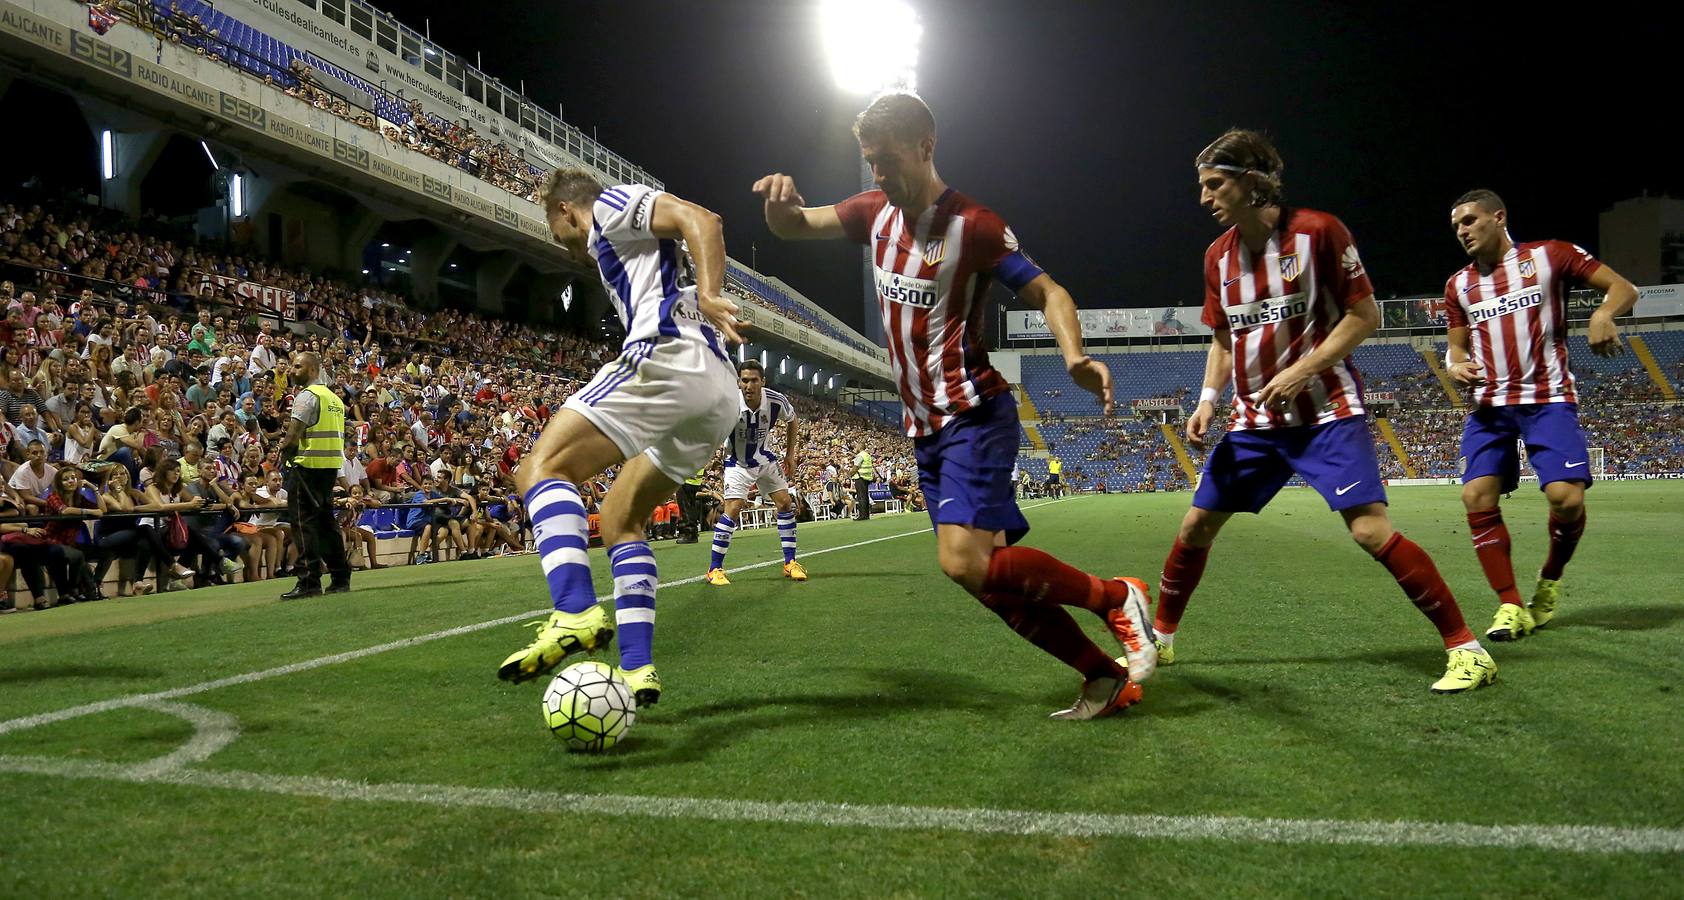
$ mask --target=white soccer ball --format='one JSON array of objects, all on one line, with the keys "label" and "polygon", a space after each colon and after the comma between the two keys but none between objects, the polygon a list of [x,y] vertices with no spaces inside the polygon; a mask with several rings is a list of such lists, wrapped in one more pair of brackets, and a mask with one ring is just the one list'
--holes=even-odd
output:
[{"label": "white soccer ball", "polygon": [[635,721],[636,703],[630,689],[610,665],[589,660],[571,666],[554,676],[541,699],[546,724],[572,751],[597,752],[609,749],[622,740]]}]

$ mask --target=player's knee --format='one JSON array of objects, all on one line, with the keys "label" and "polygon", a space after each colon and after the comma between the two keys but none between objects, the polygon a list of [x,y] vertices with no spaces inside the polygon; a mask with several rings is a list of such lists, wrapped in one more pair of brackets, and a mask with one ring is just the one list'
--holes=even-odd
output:
[{"label": "player's knee", "polygon": [[1546,492],[1546,496],[1553,514],[1560,518],[1575,519],[1582,513],[1584,504],[1584,490],[1579,484],[1570,482],[1559,482],[1549,486]]},{"label": "player's knee", "polygon": [[1492,509],[1498,506],[1500,495],[1495,491],[1488,490],[1482,486],[1470,483],[1463,486],[1461,494],[1465,509],[1470,512],[1477,512]]},{"label": "player's knee", "polygon": [[1394,530],[1387,519],[1374,517],[1364,517],[1352,521],[1349,526],[1350,535],[1355,542],[1371,555],[1378,554],[1384,545],[1390,538]]},{"label": "player's knee", "polygon": [[944,549],[939,553],[939,561],[943,572],[948,578],[974,594],[980,591],[986,572],[986,563],[976,559],[973,553]]},{"label": "player's knee", "polygon": [[1201,511],[1195,508],[1184,519],[1177,537],[1179,542],[1187,546],[1198,547],[1209,546],[1216,538],[1220,525],[1210,517],[1201,515]]}]

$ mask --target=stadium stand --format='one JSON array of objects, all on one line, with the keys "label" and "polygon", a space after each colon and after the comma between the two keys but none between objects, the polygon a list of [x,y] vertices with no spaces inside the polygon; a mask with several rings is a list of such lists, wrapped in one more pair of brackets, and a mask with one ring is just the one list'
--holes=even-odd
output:
[{"label": "stadium stand", "polygon": [[[169,554],[156,562],[156,579],[131,570],[139,555],[134,547],[107,554],[118,593],[270,578],[287,572],[284,526],[261,525],[261,505],[236,493],[245,473],[265,476],[279,467],[278,439],[294,388],[285,377],[287,353],[307,349],[319,352],[347,406],[349,442],[360,451],[342,473],[367,499],[347,498],[342,523],[349,540],[374,548],[375,562],[431,562],[442,556],[524,552],[528,532],[512,482],[513,469],[551,413],[618,349],[599,339],[445,309],[425,314],[406,305],[403,295],[192,242],[189,236],[72,199],[40,195],[0,210],[0,477],[0,521],[39,521],[45,507],[37,489],[48,468],[85,472],[92,507],[120,470],[143,488],[166,461],[186,459],[185,491],[216,503],[192,522],[210,549]],[[874,498],[919,509],[909,444],[897,428],[826,401],[800,397],[804,440],[797,477],[806,515],[835,516],[847,509],[837,472],[862,440],[880,462]],[[91,573],[100,556],[93,533],[76,524],[62,533],[82,561],[57,571],[49,594],[34,550],[5,545],[33,589],[0,597],[0,611],[103,596]],[[297,291],[299,320],[283,328],[254,300],[206,284],[215,275],[231,275]],[[463,535],[459,542],[417,546],[416,535],[438,515]],[[593,509],[612,480],[603,479],[585,491]],[[413,506],[470,495],[475,506]],[[30,441],[39,438],[45,451],[39,472],[30,458]],[[656,522],[658,537],[676,530]]]},{"label": "stadium stand", "polygon": [[[1189,484],[1174,460],[1173,449],[1155,424],[1130,417],[1127,404],[1134,399],[1173,399],[1189,412],[1203,371],[1205,350],[1165,352],[1112,353],[1100,356],[1112,369],[1119,416],[1113,420],[1100,419],[1098,401],[1071,384],[1057,355],[1026,355],[1022,360],[1023,387],[1041,413],[1038,427],[1052,452],[1066,462],[1066,481],[1079,490],[1137,491],[1183,489]],[[1684,436],[1679,436],[1680,407],[1662,403],[1662,391],[1633,352],[1606,359],[1593,354],[1582,334],[1569,337],[1570,366],[1579,380],[1581,414],[1591,446],[1606,448],[1608,473],[1622,475],[1684,471]],[[1451,398],[1412,345],[1369,343],[1353,355],[1369,395],[1392,391],[1397,401],[1388,418],[1418,478],[1447,478],[1459,476],[1459,443],[1466,412],[1452,407]],[[1647,330],[1638,333],[1657,365],[1678,389],[1684,386],[1684,331]],[[1377,452],[1386,478],[1405,478],[1404,464],[1377,432]],[[1046,461],[1031,451],[1027,433],[1020,445],[1019,467],[1039,481],[1046,477]],[[1228,414],[1221,410],[1209,444],[1214,445]],[[1188,446],[1195,466],[1203,463],[1202,454]],[[1432,351],[1443,358],[1443,342]]]}]

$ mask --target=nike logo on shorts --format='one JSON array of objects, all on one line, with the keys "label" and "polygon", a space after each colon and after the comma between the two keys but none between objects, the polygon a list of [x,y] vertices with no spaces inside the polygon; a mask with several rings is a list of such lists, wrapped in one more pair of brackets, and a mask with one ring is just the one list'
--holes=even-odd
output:
[{"label": "nike logo on shorts", "polygon": [[945,507],[949,503],[953,502],[957,498],[953,498],[945,498],[939,502],[938,509]]},{"label": "nike logo on shorts", "polygon": [[1362,483],[1362,481],[1358,481],[1344,487],[1336,490],[1336,496],[1342,496],[1354,488]]},{"label": "nike logo on shorts", "polygon": [[1587,461],[1581,461],[1576,463],[1565,463],[1564,467],[1569,469],[1579,467],[1585,465]]},{"label": "nike logo on shorts", "polygon": [[1239,280],[1242,276],[1237,276],[1231,279],[1227,279],[1223,281],[1222,286],[1225,288],[1230,285]]}]

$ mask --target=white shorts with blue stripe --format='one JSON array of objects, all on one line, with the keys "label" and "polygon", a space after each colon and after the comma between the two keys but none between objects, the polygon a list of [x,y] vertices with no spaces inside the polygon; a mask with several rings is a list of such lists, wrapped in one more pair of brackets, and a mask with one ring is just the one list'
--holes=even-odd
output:
[{"label": "white shorts with blue stripe", "polygon": [[564,407],[583,416],[615,443],[627,460],[646,452],[657,469],[678,484],[706,465],[734,429],[740,410],[740,391],[733,368],[702,342],[681,338],[667,338],[657,342],[638,342],[627,345],[618,358],[604,366],[592,381],[565,401]]}]

